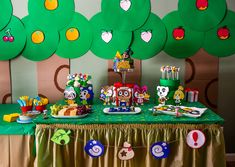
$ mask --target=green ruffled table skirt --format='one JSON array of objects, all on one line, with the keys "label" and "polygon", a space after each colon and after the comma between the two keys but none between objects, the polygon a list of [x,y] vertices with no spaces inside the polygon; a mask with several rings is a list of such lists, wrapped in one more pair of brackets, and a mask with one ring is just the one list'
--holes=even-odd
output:
[{"label": "green ruffled table skirt", "polygon": [[[177,167],[225,167],[225,150],[223,133],[220,125],[214,125],[216,124],[208,125],[202,124],[198,125],[184,124],[137,124],[91,125],[71,125],[55,124],[53,125],[37,125],[35,135],[36,133],[36,144],[37,156],[34,164],[40,167],[48,166],[53,167],[170,167],[168,166]],[[199,129],[203,131],[206,137],[206,143],[201,149],[191,149],[186,143],[186,136],[189,131],[195,129]],[[160,160],[154,159],[150,152],[150,147],[154,142],[163,141],[170,143],[170,154],[168,158]],[[84,150],[84,147],[87,141],[92,139],[100,141],[105,147],[105,154],[98,158],[93,159],[86,154]],[[70,144],[63,146],[58,145],[49,140],[57,129],[69,129],[72,131],[71,136]],[[132,145],[135,155],[133,159],[126,161],[120,161],[117,155],[122,146],[125,141],[129,142]]]}]

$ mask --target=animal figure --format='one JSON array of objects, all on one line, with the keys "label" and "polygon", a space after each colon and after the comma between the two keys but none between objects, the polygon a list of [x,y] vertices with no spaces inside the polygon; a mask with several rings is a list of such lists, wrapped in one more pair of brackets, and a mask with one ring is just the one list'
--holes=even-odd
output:
[{"label": "animal figure", "polygon": [[80,99],[82,104],[84,105],[91,104],[94,96],[93,88],[92,85],[88,85],[88,87],[80,87]]},{"label": "animal figure", "polygon": [[105,86],[101,88],[101,93],[100,98],[103,102],[104,100],[104,105],[108,104],[109,106],[111,101],[112,103],[114,91],[113,86]]},{"label": "animal figure", "polygon": [[76,102],[78,99],[79,98],[78,95],[80,93],[79,89],[77,89],[71,86],[67,86],[65,90],[64,91],[64,97],[66,100],[68,104],[72,104],[76,103]]},{"label": "animal figure", "polygon": [[117,88],[117,95],[116,93],[117,99],[117,106],[121,106],[126,107],[131,106],[132,93],[132,89],[128,87],[121,87]]},{"label": "animal figure", "polygon": [[185,96],[183,91],[184,89],[181,85],[180,87],[179,85],[178,90],[175,91],[173,98],[175,100],[175,104],[178,105],[182,104],[181,103],[181,100],[183,100]]},{"label": "animal figure", "polygon": [[167,96],[169,92],[169,88],[164,86],[157,86],[157,94],[159,98],[158,99],[159,105],[162,106],[166,104],[164,103],[168,100]]},{"label": "animal figure", "polygon": [[133,100],[136,105],[143,105],[144,103],[144,102],[148,101],[150,96],[149,95],[148,93],[147,95],[147,90],[148,90],[147,86],[144,86],[140,87],[137,85],[135,85],[133,89],[134,98]]}]

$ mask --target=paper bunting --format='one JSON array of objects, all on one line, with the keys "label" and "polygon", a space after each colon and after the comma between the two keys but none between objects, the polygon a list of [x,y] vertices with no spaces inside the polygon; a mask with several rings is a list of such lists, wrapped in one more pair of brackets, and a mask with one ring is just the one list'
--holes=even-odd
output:
[{"label": "paper bunting", "polygon": [[170,145],[165,142],[158,142],[156,143],[155,143],[152,145],[150,149],[151,153],[152,154],[154,158],[159,159],[163,159],[168,157],[170,152],[169,146]]},{"label": "paper bunting", "polygon": [[93,16],[90,22],[92,26],[93,30],[93,42],[91,47],[91,51],[97,56],[106,59],[112,59],[114,58],[117,51],[119,51],[122,53],[128,48],[131,42],[132,37],[132,33],[130,32],[114,31],[116,30],[109,29],[107,25],[104,21],[102,17],[102,13],[98,13],[97,15]]},{"label": "paper bunting", "polygon": [[60,31],[60,40],[56,54],[61,57],[66,58],[77,58],[82,56],[86,53],[87,53],[91,46],[92,40],[92,30],[90,24],[86,18],[82,15],[78,13],[75,13],[72,21],[64,29]]},{"label": "paper bunting", "polygon": [[110,29],[124,31],[132,31],[137,29],[143,25],[147,19],[150,13],[151,9],[151,5],[150,0],[102,0],[102,7],[101,5],[104,20],[108,25]]},{"label": "paper bunting", "polygon": [[10,23],[3,29],[0,32],[0,51],[1,49],[0,56],[0,60],[9,60],[19,55],[23,49],[25,45],[26,39],[26,35],[24,26],[20,19],[14,16],[12,16]]},{"label": "paper bunting", "polygon": [[165,46],[164,51],[171,56],[177,58],[186,58],[191,56],[195,54],[201,47],[203,43],[204,39],[204,33],[191,30],[189,27],[185,26],[185,25],[181,19],[178,12],[176,11],[170,13],[163,18],[163,22],[164,22],[167,29],[167,31],[168,37]]},{"label": "paper bunting", "polygon": [[179,0],[178,6],[178,10],[181,17],[186,26],[187,26],[194,30],[201,31],[207,31],[211,29],[220,23],[224,17],[226,13],[226,1],[224,0]]},{"label": "paper bunting", "polygon": [[206,32],[204,45],[203,48],[210,54],[219,57],[224,57],[229,56],[233,54],[235,54],[235,44],[234,46],[235,40],[235,21],[234,23],[235,17],[235,12],[229,11],[228,10],[227,14],[222,22],[217,26],[213,29],[207,32]]},{"label": "paper bunting", "polygon": [[131,50],[132,49],[134,53],[132,56],[134,58],[144,60],[144,59],[148,59],[154,56],[160,52],[163,48],[166,40],[166,29],[164,24],[158,16],[152,13],[149,17],[145,24],[140,28],[138,30],[134,31],[134,35],[133,42],[131,46]]},{"label": "paper bunting", "polygon": [[131,146],[128,142],[124,142],[123,147],[120,151],[119,150],[118,156],[120,160],[129,160],[133,158],[134,156],[134,152]]},{"label": "paper bunting", "polygon": [[199,130],[193,130],[189,132],[187,136],[187,139],[186,140],[189,147],[196,149],[196,148],[200,148],[204,145],[206,140],[205,136],[203,132]]},{"label": "paper bunting", "polygon": [[11,0],[1,0],[0,11],[1,11],[0,18],[0,30],[1,30],[10,22],[12,15],[13,10],[11,2]]},{"label": "paper bunting", "polygon": [[39,27],[43,29],[47,29],[48,28],[53,29],[60,30],[67,26],[71,21],[73,17],[75,11],[75,7],[74,0],[29,0],[28,3],[28,11],[32,21],[34,21],[32,23]]},{"label": "paper bunting", "polygon": [[93,158],[96,158],[102,156],[104,153],[104,147],[99,141],[93,140],[89,140],[86,145],[85,148],[84,147],[86,153]]},{"label": "paper bunting", "polygon": [[70,136],[69,136],[71,132],[69,129],[67,132],[65,130],[61,129],[57,130],[56,130],[55,134],[54,132],[52,139],[51,137],[51,141],[52,141],[57,144],[62,145],[67,145],[70,141]]},{"label": "paper bunting", "polygon": [[57,30],[48,29],[44,29],[36,27],[32,22],[33,22],[29,16],[27,16],[23,18],[22,21],[24,23],[27,35],[27,40],[26,45],[23,51],[22,55],[26,58],[33,61],[41,61],[46,59],[53,55],[57,48],[59,40],[59,35],[57,31]]}]

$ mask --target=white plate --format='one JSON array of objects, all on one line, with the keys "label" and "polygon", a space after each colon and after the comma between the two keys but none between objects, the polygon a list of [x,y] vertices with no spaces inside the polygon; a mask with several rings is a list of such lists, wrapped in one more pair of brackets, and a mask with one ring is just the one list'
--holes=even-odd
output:
[{"label": "white plate", "polygon": [[65,119],[70,119],[83,118],[87,116],[88,114],[89,113],[81,115],[75,116],[62,116],[54,115],[50,115],[54,118]]},{"label": "white plate", "polygon": [[27,124],[32,122],[32,118],[31,120],[24,121],[26,120],[20,120],[19,117],[16,121],[18,122],[16,123]]},{"label": "white plate", "polygon": [[130,115],[137,114],[141,112],[141,108],[137,107],[135,107],[135,111],[133,112],[109,112],[109,109],[111,108],[104,108],[103,112],[106,114],[115,115],[121,115],[119,114],[126,115]]},{"label": "white plate", "polygon": [[38,115],[42,113],[40,111],[32,110],[34,111],[30,111],[26,112],[29,113],[27,114]]}]

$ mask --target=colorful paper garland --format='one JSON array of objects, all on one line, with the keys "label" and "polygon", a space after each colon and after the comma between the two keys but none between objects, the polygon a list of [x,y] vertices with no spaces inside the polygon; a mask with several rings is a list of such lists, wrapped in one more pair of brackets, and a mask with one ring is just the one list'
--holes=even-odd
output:
[{"label": "colorful paper garland", "polygon": [[97,158],[103,155],[104,153],[104,148],[103,144],[98,141],[94,140],[89,140],[86,144],[84,148],[84,149],[87,154],[93,158]]},{"label": "colorful paper garland", "polygon": [[186,26],[187,26],[194,30],[201,31],[207,31],[211,29],[220,23],[224,17],[226,13],[227,6],[226,5],[226,1],[224,0],[179,0],[178,6],[178,10],[181,17]]},{"label": "colorful paper garland", "polygon": [[26,34],[24,26],[20,19],[14,16],[12,16],[11,20],[7,26],[3,29],[0,32],[0,60],[9,60],[19,55],[24,48],[26,41]]},{"label": "colorful paper garland", "polygon": [[158,16],[152,13],[151,13],[148,19],[144,25],[140,28],[138,30],[134,31],[134,35],[133,42],[131,46],[131,50],[132,49],[134,53],[132,56],[134,58],[144,60],[144,59],[148,59],[153,57],[157,54],[163,49],[166,39],[166,29],[164,24]]},{"label": "colorful paper garland", "polygon": [[62,29],[68,25],[72,19],[75,11],[75,7],[74,0],[29,0],[28,3],[28,9],[29,15],[32,21],[32,23],[41,28],[44,29],[50,28],[51,29],[57,29],[58,31]]},{"label": "colorful paper garland", "polygon": [[59,35],[56,29],[44,29],[36,27],[32,22],[33,22],[29,16],[27,16],[22,19],[22,20],[25,26],[26,31],[27,35],[27,40],[26,45],[23,51],[22,55],[26,58],[33,61],[40,61],[44,60],[48,58],[54,54],[57,48],[59,40]]},{"label": "colorful paper garland", "polygon": [[225,57],[230,56],[233,54],[235,54],[235,22],[234,24],[235,17],[235,13],[231,11],[228,11],[227,14],[222,22],[217,26],[213,29],[207,32],[206,32],[204,44],[203,48],[210,54],[214,56],[221,57]]},{"label": "colorful paper garland", "polygon": [[198,130],[193,130],[189,132],[187,136],[186,141],[189,147],[194,148],[192,149],[197,149],[203,147],[203,146],[205,143],[206,139],[205,135],[202,131]]},{"label": "colorful paper garland", "polygon": [[163,159],[168,157],[170,153],[169,144],[168,144],[165,142],[157,142],[153,144],[150,149],[152,156],[156,159]]},{"label": "colorful paper garland", "polygon": [[124,31],[132,31],[137,29],[143,25],[147,19],[150,13],[151,9],[151,5],[150,0],[102,0],[102,4],[101,6],[103,15],[103,18],[108,25],[110,29]]},{"label": "colorful paper garland", "polygon": [[73,19],[70,24],[60,31],[60,40],[56,54],[61,57],[66,58],[75,58],[80,57],[86,53],[90,49],[92,41],[92,31],[91,26],[87,19],[82,15],[78,13],[74,13]]},{"label": "colorful paper garland", "polygon": [[124,142],[123,147],[118,153],[118,158],[123,161],[132,159],[132,157],[133,159],[135,154],[134,152],[131,146],[132,145],[127,142]]},{"label": "colorful paper garland", "polygon": [[171,56],[177,58],[186,58],[191,56],[195,54],[201,47],[203,43],[204,39],[204,33],[192,30],[184,24],[179,15],[179,12],[175,11],[170,13],[163,18],[163,22],[164,22],[166,27],[168,36],[164,49],[165,52]]},{"label": "colorful paper garland", "polygon": [[0,11],[1,11],[0,18],[0,30],[1,30],[10,22],[12,15],[13,10],[11,2],[11,0],[1,0]]},{"label": "colorful paper garland", "polygon": [[131,42],[132,36],[132,32],[128,32],[118,31],[110,29],[104,21],[101,13],[97,14],[91,18],[90,22],[93,30],[93,40],[91,48],[91,51],[97,56],[101,58],[108,59],[112,59],[114,58],[117,51],[124,52],[129,46]]},{"label": "colorful paper garland", "polygon": [[51,141],[52,141],[57,144],[60,145],[67,145],[70,141],[70,136],[68,136],[72,133],[71,132],[69,129],[66,133],[66,131],[62,129],[58,129],[60,130],[56,130],[51,139]]}]

